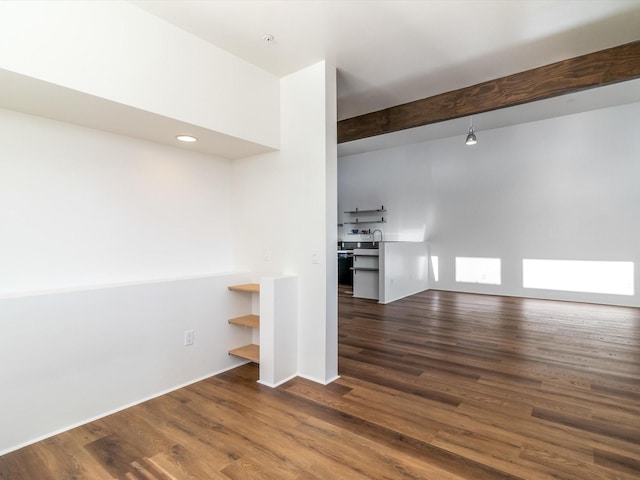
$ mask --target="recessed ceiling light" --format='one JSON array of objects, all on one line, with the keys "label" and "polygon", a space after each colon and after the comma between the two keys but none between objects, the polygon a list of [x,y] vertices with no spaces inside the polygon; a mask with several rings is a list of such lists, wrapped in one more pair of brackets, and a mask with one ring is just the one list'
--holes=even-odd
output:
[{"label": "recessed ceiling light", "polygon": [[176,139],[183,142],[196,142],[198,139],[196,137],[189,135],[178,135],[177,134]]}]

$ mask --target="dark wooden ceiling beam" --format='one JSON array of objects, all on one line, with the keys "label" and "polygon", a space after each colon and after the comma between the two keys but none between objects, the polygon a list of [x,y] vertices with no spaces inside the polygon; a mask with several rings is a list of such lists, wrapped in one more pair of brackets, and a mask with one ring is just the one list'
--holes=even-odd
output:
[{"label": "dark wooden ceiling beam", "polygon": [[620,82],[640,78],[640,41],[630,43],[588,54],[482,83],[468,87],[347,119],[338,122],[338,143],[346,142],[481,113]]}]

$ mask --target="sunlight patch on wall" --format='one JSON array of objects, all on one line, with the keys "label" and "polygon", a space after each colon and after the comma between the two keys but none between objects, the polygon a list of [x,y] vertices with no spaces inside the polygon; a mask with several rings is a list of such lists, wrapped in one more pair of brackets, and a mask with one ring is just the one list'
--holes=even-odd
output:
[{"label": "sunlight patch on wall", "polygon": [[621,261],[594,261],[523,259],[523,287],[527,288],[592,293],[626,295],[634,295],[634,263]]},{"label": "sunlight patch on wall", "polygon": [[501,259],[497,258],[469,257],[456,257],[456,282],[477,283],[482,284],[501,285]]},{"label": "sunlight patch on wall", "polygon": [[434,281],[438,283],[439,273],[439,268],[438,260],[439,262],[438,256],[430,256],[432,268],[433,273]]}]

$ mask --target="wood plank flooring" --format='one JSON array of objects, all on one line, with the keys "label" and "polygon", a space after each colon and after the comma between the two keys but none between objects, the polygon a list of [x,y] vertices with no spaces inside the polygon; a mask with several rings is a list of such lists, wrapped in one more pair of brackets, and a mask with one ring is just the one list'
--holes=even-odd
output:
[{"label": "wood plank flooring", "polygon": [[640,309],[432,291],[386,305],[341,295],[339,299],[339,380],[326,387],[297,378],[274,390],[257,384],[257,365],[242,367],[0,457],[0,480],[77,480],[310,479],[559,480],[638,480],[640,476]]}]

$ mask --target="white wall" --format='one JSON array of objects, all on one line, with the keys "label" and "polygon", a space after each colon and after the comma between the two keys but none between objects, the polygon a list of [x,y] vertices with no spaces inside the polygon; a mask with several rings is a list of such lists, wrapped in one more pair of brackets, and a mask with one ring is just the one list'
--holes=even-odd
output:
[{"label": "white wall", "polygon": [[[384,206],[387,211],[383,215],[387,223],[383,224],[366,224],[354,228],[381,229],[384,233],[384,241],[423,241],[430,228],[432,218],[430,214],[431,172],[428,154],[424,146],[415,146],[379,151],[340,158],[338,164],[338,215],[339,223],[352,220],[353,215],[344,214],[345,211],[376,209]],[[353,225],[346,225],[339,228],[340,238],[351,241],[351,236],[346,235]]]},{"label": "white wall", "polygon": [[0,295],[136,281],[145,281],[233,270],[232,216],[229,207],[231,200],[231,161],[195,153],[0,109],[0,235]]},{"label": "white wall", "polygon": [[[439,289],[620,304],[640,305],[640,250],[640,189],[636,186],[640,173],[640,140],[637,134],[640,128],[640,104],[631,104],[478,133],[479,143],[473,147],[464,146],[464,135],[405,147],[341,158],[339,162],[340,211],[367,203],[384,204],[389,211],[385,237],[424,231],[432,254],[439,257],[439,281],[430,287]],[[547,291],[522,288],[522,258],[634,261],[636,295],[628,296]],[[498,286],[456,283],[454,269],[456,256],[502,258],[502,284]]]},{"label": "white wall", "polygon": [[[266,275],[297,274],[298,355],[296,369],[302,375],[324,383],[337,377],[336,220],[336,70],[322,62],[280,80],[124,2],[0,2],[0,44],[13,47],[0,50],[0,68],[268,146],[282,145],[283,150],[235,162],[4,110],[0,114],[0,359],[3,388],[12,391],[0,402],[1,452],[238,364],[225,353],[230,348],[249,341],[247,330],[230,328],[226,319],[251,310],[252,297],[235,295],[225,289],[230,282],[255,280]],[[196,329],[196,347],[182,346],[184,329]],[[241,266],[252,273],[234,277],[221,274]],[[236,309],[238,297],[249,303]]]},{"label": "white wall", "polygon": [[[250,342],[251,331],[228,324],[227,319],[246,313],[250,307],[250,297],[229,292],[227,285],[247,282],[251,276],[247,273],[208,276],[160,282],[150,282],[51,294],[25,296],[0,300],[0,376],[2,383],[0,402],[0,455],[43,437],[56,433],[236,366],[245,362],[227,354],[228,350]],[[193,346],[184,346],[184,332],[192,328],[195,333]]]},{"label": "white wall", "polygon": [[[250,341],[251,331],[229,327],[226,319],[251,311],[252,297],[234,295],[225,288],[229,283],[253,281],[271,272],[299,274],[296,318],[299,322],[296,340],[299,354],[294,371],[325,384],[337,376],[337,329],[335,245],[336,199],[335,106],[327,111],[325,105],[335,103],[335,69],[321,63],[282,79],[283,138],[284,150],[235,162],[0,109],[0,205],[0,266],[0,360],[4,385],[12,392],[0,404],[4,429],[0,438],[0,452],[8,450],[238,364],[227,356],[228,349]],[[182,346],[185,329],[196,329],[196,349]],[[240,265],[252,271],[242,276],[209,275],[232,270]],[[248,304],[237,307],[239,297]]]},{"label": "white wall", "polygon": [[0,68],[188,123],[271,147],[279,147],[278,93],[279,85],[278,78],[239,58],[124,1],[63,2],[62,1],[1,1],[0,7]]},{"label": "white wall", "polygon": [[[250,281],[251,274],[219,274],[234,269],[231,204],[232,162],[204,155],[0,109],[0,322],[0,377],[3,383],[0,399],[0,452],[4,451],[242,363],[226,354],[229,349],[250,342],[251,331],[228,326],[227,319],[251,311],[251,297],[229,293],[226,285]],[[195,346],[183,347],[184,330],[195,329]]]},{"label": "white wall", "polygon": [[[337,273],[335,254],[335,192],[336,176],[335,105],[335,69],[322,62],[283,78],[281,82],[281,112],[282,126],[281,151],[234,161],[234,198],[236,225],[235,241],[239,267],[254,272],[256,277],[289,274],[298,276],[298,373],[323,383],[332,380],[337,374],[337,353],[332,345],[337,343],[337,309],[336,305]],[[318,263],[313,263],[314,254]]]}]

